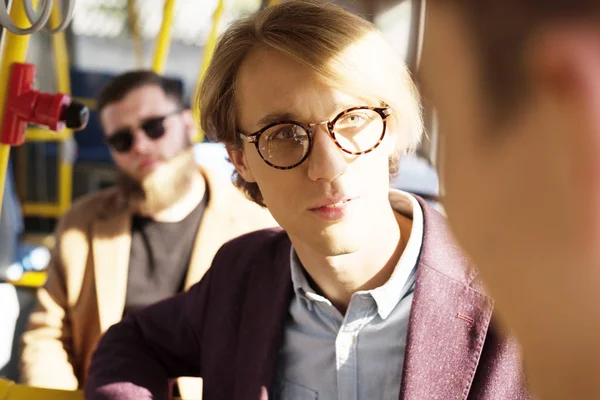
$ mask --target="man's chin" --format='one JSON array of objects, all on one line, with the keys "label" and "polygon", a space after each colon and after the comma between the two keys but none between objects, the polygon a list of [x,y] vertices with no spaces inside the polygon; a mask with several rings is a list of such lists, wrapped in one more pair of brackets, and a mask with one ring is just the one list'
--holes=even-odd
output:
[{"label": "man's chin", "polygon": [[161,167],[162,163],[157,162],[152,164],[141,166],[137,169],[136,174],[139,178],[137,178],[141,181],[153,173],[158,169]]},{"label": "man's chin", "polygon": [[125,179],[138,184],[138,185],[143,186],[144,181],[149,179],[156,171],[159,167],[159,165],[144,167],[139,167],[132,171],[121,171],[121,172]]},{"label": "man's chin", "polygon": [[310,235],[312,243],[311,247],[312,247],[324,256],[329,257],[340,256],[355,253],[364,245],[364,241],[361,235],[355,231],[349,231],[347,227],[339,226],[331,226],[323,230],[316,235]]}]

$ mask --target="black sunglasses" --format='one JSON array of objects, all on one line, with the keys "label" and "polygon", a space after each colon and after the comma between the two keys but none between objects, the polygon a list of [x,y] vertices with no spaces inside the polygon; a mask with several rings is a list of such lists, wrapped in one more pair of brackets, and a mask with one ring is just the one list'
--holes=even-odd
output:
[{"label": "black sunglasses", "polygon": [[[123,128],[118,130],[111,135],[104,138],[104,142],[116,151],[121,153],[125,153],[130,151],[134,143],[135,137],[131,128]],[[182,110],[177,110],[164,116],[147,118],[140,123],[139,129],[143,130],[147,137],[153,140],[158,139],[164,135],[165,131],[164,121],[171,116],[180,113]]]}]

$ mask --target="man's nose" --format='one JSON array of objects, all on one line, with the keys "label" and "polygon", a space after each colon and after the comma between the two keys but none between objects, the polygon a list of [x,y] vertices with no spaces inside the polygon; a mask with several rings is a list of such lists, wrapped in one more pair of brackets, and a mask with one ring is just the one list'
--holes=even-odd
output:
[{"label": "man's nose", "polygon": [[313,139],[313,147],[310,155],[307,160],[308,164],[308,175],[311,180],[316,181],[320,179],[331,182],[340,176],[344,174],[348,167],[347,159],[341,149],[335,144],[326,127],[322,125],[315,128]]},{"label": "man's nose", "polygon": [[139,154],[143,154],[147,153],[152,149],[153,143],[152,139],[149,138],[142,129],[138,129],[133,132],[133,140],[131,152]]}]

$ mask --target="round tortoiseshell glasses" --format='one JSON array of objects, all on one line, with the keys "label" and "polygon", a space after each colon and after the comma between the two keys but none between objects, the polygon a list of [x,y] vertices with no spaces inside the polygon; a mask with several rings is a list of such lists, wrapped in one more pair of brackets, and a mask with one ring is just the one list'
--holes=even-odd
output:
[{"label": "round tortoiseshell glasses", "polygon": [[241,139],[250,143],[254,143],[258,152],[264,161],[271,167],[284,170],[293,168],[304,162],[308,157],[312,148],[315,128],[325,124],[330,137],[341,150],[352,155],[360,155],[368,153],[377,148],[384,138],[386,131],[386,120],[393,112],[389,106],[381,107],[360,106],[351,108],[341,112],[334,119],[312,124],[305,124],[295,121],[280,121],[269,124],[258,131],[248,135],[240,133]]}]

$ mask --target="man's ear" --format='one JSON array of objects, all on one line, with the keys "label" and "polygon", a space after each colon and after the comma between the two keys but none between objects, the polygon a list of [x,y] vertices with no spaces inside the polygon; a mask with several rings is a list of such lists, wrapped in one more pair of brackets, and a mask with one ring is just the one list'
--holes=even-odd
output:
[{"label": "man's ear", "polygon": [[253,175],[252,171],[249,166],[247,160],[246,153],[243,147],[238,149],[234,149],[228,146],[227,151],[229,157],[232,163],[242,178],[247,182],[253,183],[257,181],[256,180]]},{"label": "man's ear", "polygon": [[198,134],[199,130],[198,125],[194,119],[193,114],[190,109],[185,109],[181,113],[185,128],[185,131],[191,143],[197,142]]},{"label": "man's ear", "polygon": [[568,147],[572,154],[573,171],[571,180],[575,183],[572,195],[579,199],[576,209],[585,215],[584,219],[588,224],[588,229],[594,230],[594,235],[587,235],[595,240],[600,238],[600,226],[597,222],[600,218],[600,134],[600,100],[600,29],[596,27],[567,25],[565,26],[551,26],[540,32],[530,47],[532,55],[527,59],[534,84],[544,89],[543,91],[560,100],[565,104],[563,108],[565,113],[570,113],[569,129],[564,130],[569,137],[564,140],[569,143]]},{"label": "man's ear", "polygon": [[590,117],[594,116],[595,122],[599,122],[598,111],[600,104],[600,29],[570,25],[565,26],[550,26],[533,35],[534,38],[526,49],[529,54],[526,58],[526,66],[534,84],[545,89],[544,93],[550,93],[579,107],[584,107],[583,112],[591,111]]}]

